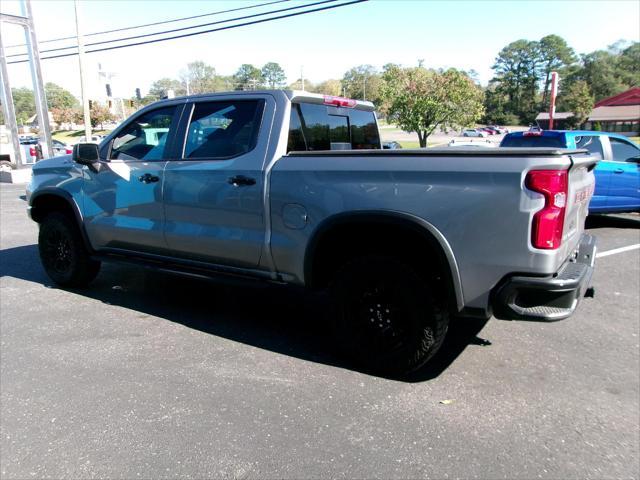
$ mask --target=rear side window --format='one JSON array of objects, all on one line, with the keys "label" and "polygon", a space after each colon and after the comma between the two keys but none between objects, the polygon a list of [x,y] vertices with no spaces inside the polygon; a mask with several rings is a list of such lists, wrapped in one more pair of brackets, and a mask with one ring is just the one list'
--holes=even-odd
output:
[{"label": "rear side window", "polygon": [[359,149],[380,149],[380,141],[374,114],[373,112],[306,103],[297,104],[293,103],[291,112],[288,145],[288,151],[307,151],[330,150]]},{"label": "rear side window", "polygon": [[603,148],[599,136],[591,136],[585,135],[583,136],[576,137],[576,148],[586,149],[592,154],[596,156],[601,159],[603,158]]},{"label": "rear side window", "polygon": [[566,146],[562,136],[547,136],[543,135],[539,136],[511,136],[507,135],[499,146],[504,147],[522,147],[526,148],[545,147],[566,148]]},{"label": "rear side window", "polygon": [[228,158],[246,153],[255,148],[264,102],[259,100],[204,102],[195,104],[189,125],[185,146],[183,158],[188,159],[205,159]]}]

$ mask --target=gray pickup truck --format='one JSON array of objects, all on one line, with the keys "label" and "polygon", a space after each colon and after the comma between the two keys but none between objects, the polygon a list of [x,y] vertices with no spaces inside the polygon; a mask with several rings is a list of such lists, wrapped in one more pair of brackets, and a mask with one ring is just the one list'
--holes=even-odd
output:
[{"label": "gray pickup truck", "polygon": [[259,91],[225,93],[169,99],[142,108],[98,145],[77,144],[72,155],[37,162],[28,191],[29,214],[39,225],[39,251],[46,273],[61,287],[86,286],[97,274],[102,261],[131,262],[159,270],[213,278],[247,279],[298,286],[329,294],[331,308],[327,319],[344,351],[369,369],[390,374],[406,373],[426,363],[440,347],[452,316],[558,321],[571,315],[589,286],[595,254],[594,238],[582,232],[593,188],[596,159],[582,150],[541,148],[382,150],[372,103],[300,92]]}]

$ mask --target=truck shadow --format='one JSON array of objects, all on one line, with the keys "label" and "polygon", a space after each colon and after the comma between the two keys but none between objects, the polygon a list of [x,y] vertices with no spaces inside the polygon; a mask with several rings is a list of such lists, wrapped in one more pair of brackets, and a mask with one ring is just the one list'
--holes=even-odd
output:
[{"label": "truck shadow", "polygon": [[[324,314],[327,300],[280,287],[234,287],[127,266],[105,264],[90,288],[79,290],[68,290],[71,294],[80,295],[100,301],[105,304],[118,306],[174,322],[199,331],[256,347],[305,360],[366,373],[335,352]],[[400,380],[408,382],[423,382],[439,377],[469,345],[491,345],[477,336],[487,321],[465,320],[452,322],[448,335],[441,349],[427,366]],[[39,262],[36,244],[0,250],[0,277],[7,276],[42,284],[50,288],[56,288],[45,274]]]}]

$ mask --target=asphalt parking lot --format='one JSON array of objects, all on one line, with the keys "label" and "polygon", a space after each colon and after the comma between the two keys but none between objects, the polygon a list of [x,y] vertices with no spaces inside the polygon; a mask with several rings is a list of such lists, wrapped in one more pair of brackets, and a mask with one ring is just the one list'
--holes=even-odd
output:
[{"label": "asphalt parking lot", "polygon": [[[403,382],[363,374],[335,355],[316,304],[293,294],[276,290],[231,288],[119,266],[106,266],[89,290],[67,291],[53,287],[39,264],[36,244],[37,228],[25,215],[24,186],[0,185],[0,474],[2,478],[461,478],[637,478],[640,474],[640,345],[640,249],[629,250],[599,257],[594,278],[596,299],[585,299],[573,318],[550,324],[492,320],[454,325],[442,350],[429,367]],[[597,236],[600,253],[640,243],[640,218],[637,214],[589,218],[589,231]]]}]

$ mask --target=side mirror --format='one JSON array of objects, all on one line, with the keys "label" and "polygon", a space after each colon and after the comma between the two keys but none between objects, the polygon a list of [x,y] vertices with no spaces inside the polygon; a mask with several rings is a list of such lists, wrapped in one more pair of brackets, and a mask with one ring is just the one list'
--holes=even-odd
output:
[{"label": "side mirror", "polygon": [[100,163],[98,145],[91,143],[80,143],[73,146],[72,160],[77,163],[83,165],[87,165],[93,172],[98,172]]}]

